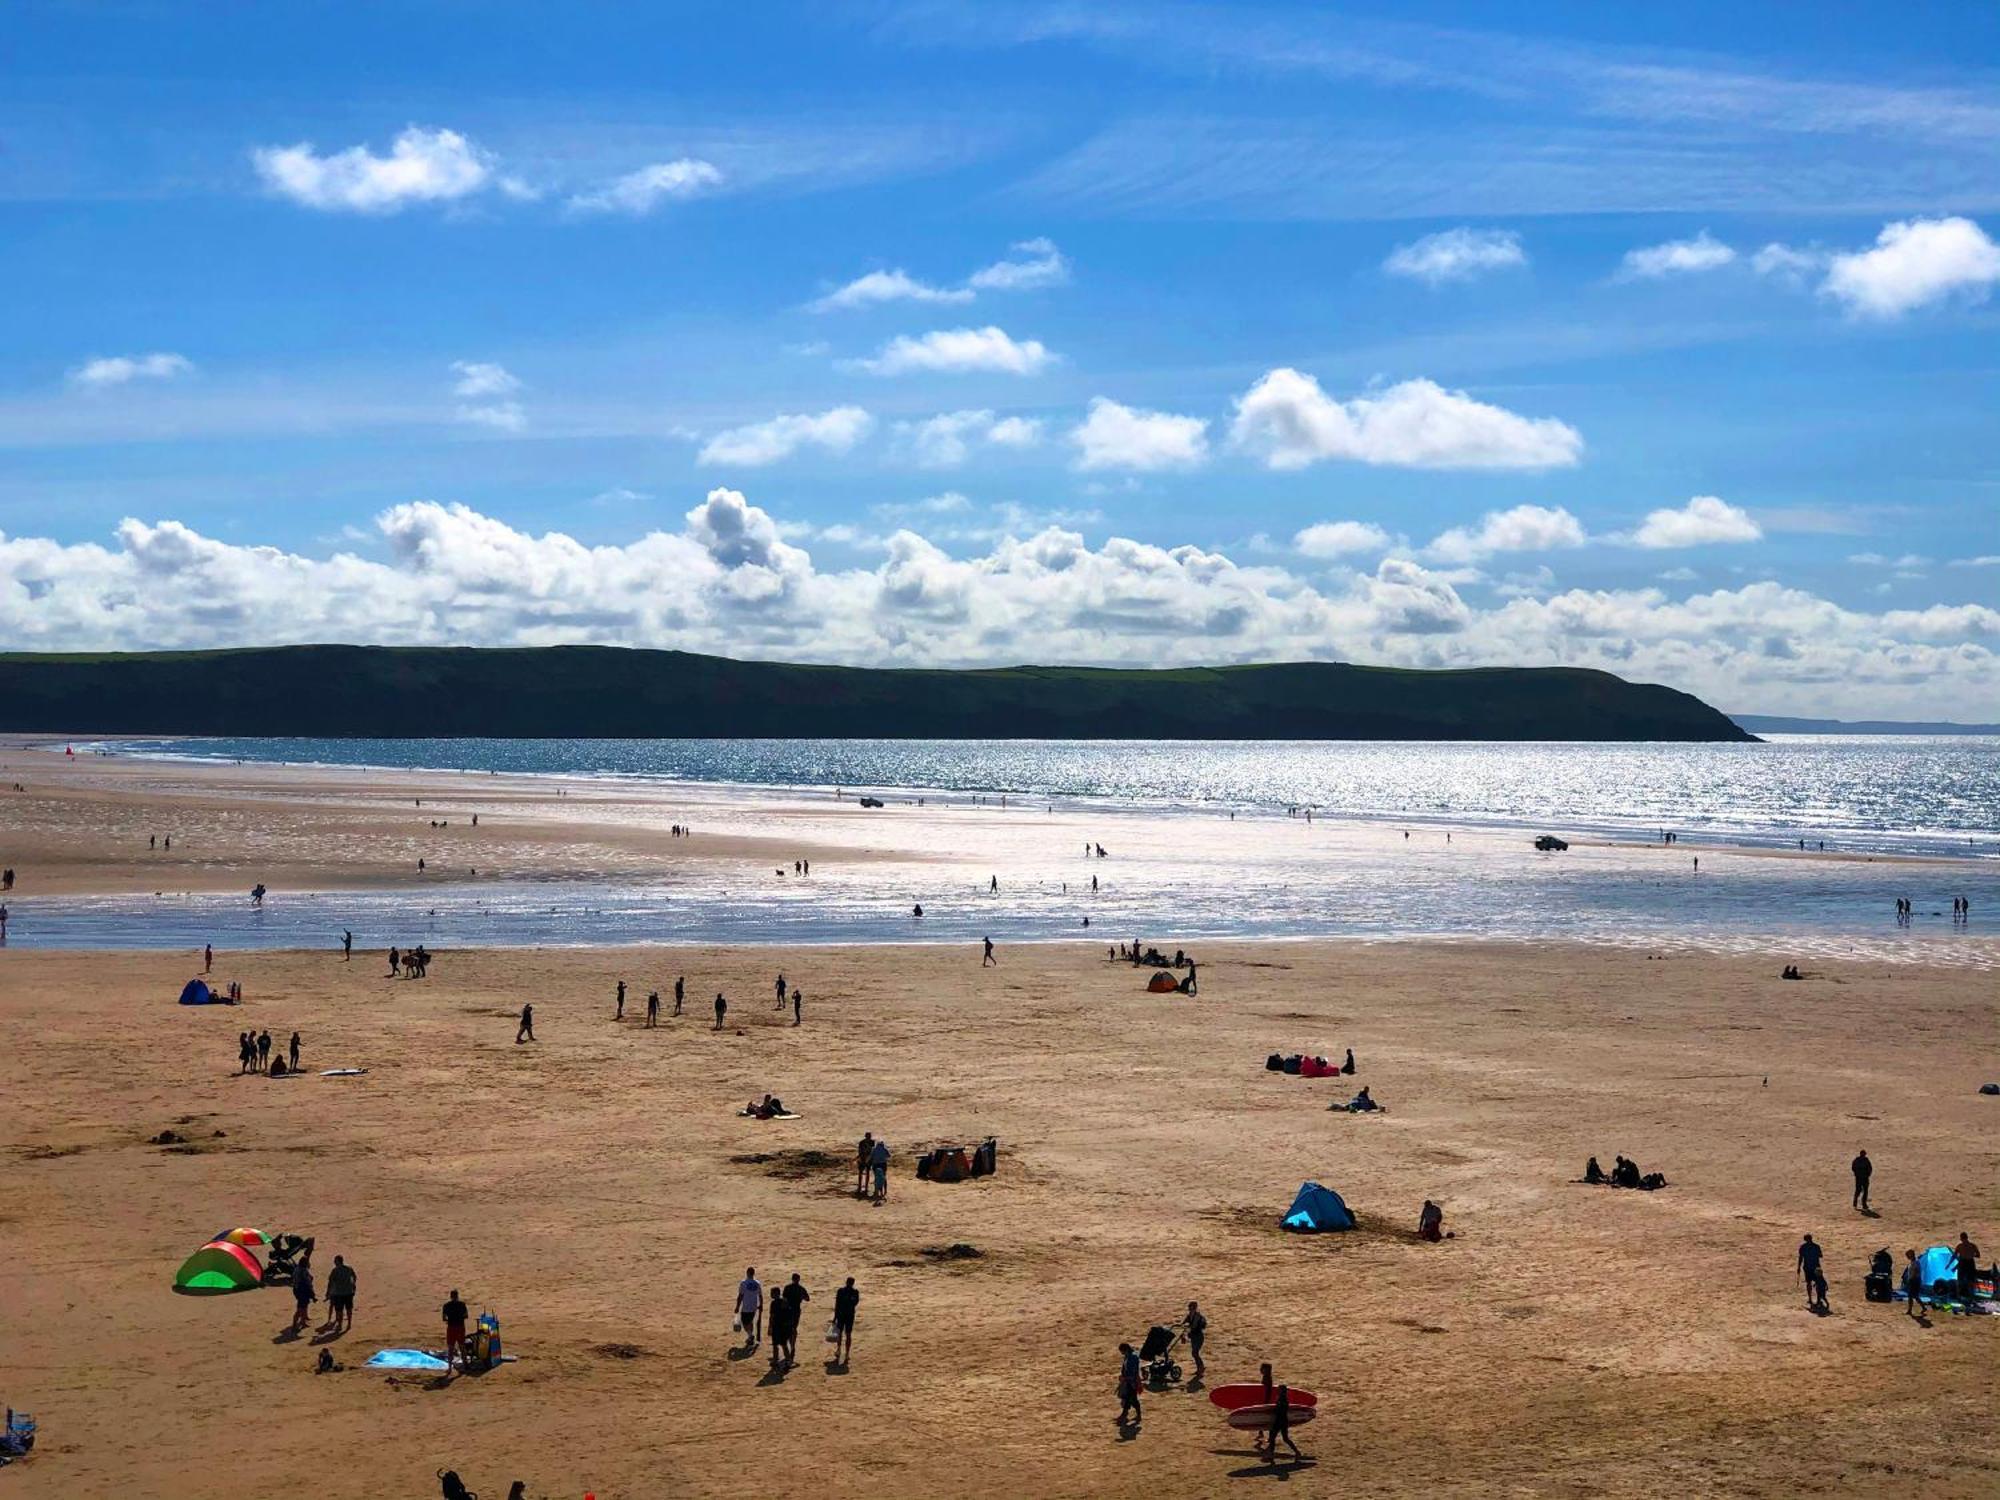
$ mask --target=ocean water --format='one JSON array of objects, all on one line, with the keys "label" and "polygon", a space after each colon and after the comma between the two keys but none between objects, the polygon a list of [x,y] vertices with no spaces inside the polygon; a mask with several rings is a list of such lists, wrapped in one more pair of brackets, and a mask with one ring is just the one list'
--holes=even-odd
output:
[{"label": "ocean water", "polygon": [[1278,813],[1297,806],[1335,817],[1652,836],[1663,828],[1719,840],[1775,846],[1806,840],[1851,852],[2000,857],[2000,737],[1783,736],[1762,744],[1132,741],[328,739],[189,739],[116,742],[116,753],[232,760],[621,778],[773,788],[936,793],[948,797],[1007,796],[1063,805],[1173,812]]}]

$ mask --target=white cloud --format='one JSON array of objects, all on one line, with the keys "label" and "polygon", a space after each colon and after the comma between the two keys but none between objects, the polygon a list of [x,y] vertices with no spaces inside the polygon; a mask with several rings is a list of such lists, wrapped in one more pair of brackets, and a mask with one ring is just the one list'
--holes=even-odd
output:
[{"label": "white cloud", "polygon": [[518,402],[504,401],[477,405],[464,404],[456,407],[455,416],[462,422],[508,432],[521,431],[526,425],[525,409]]},{"label": "white cloud", "polygon": [[1716,270],[1736,260],[1736,250],[1712,237],[1706,229],[1693,238],[1669,242],[1628,251],[1621,262],[1621,275],[1628,278],[1650,279]]},{"label": "white cloud", "polygon": [[699,451],[698,461],[704,464],[726,464],[751,467],[768,465],[789,457],[803,446],[814,446],[836,454],[847,452],[868,435],[874,424],[870,414],[858,406],[842,406],[817,414],[781,414],[766,421],[723,431],[710,438]]},{"label": "white cloud", "polygon": [[499,364],[487,362],[455,361],[451,367],[459,376],[452,389],[460,403],[454,412],[459,421],[503,431],[519,431],[526,425],[525,411],[519,402],[509,399],[522,388],[522,382]]},{"label": "white cloud", "polygon": [[168,380],[194,372],[193,362],[176,353],[157,352],[141,355],[98,357],[88,360],[68,377],[74,384],[87,389],[104,389],[142,380]]},{"label": "white cloud", "polygon": [[1475,608],[1456,592],[1451,575],[1393,556],[1368,573],[1331,575],[1322,587],[1277,566],[1243,566],[1221,553],[1112,537],[1092,548],[1071,526],[1026,513],[996,512],[1003,530],[970,556],[948,553],[935,526],[980,521],[970,505],[940,504],[882,542],[874,564],[824,571],[784,530],[862,549],[877,545],[848,525],[787,529],[736,490],[714,489],[678,526],[617,545],[587,546],[561,533],[527,534],[463,505],[411,502],[380,513],[360,550],[318,557],[213,539],[175,521],[121,523],[111,546],[0,535],[0,637],[27,649],[168,649],[316,641],[495,645],[593,641],[800,660],[966,664],[1035,660],[1144,664],[1326,658],[1415,666],[1559,664],[1604,668],[1636,680],[1667,682],[1731,707],[1898,717],[1950,717],[1955,706],[2000,695],[2000,609],[1950,601],[1867,614],[1767,580],[1672,601],[1659,589],[1545,592],[1547,579],[1530,573],[1494,608]]},{"label": "white cloud", "polygon": [[1795,286],[1802,285],[1807,277],[1825,266],[1827,258],[1823,252],[1792,247],[1779,242],[1770,242],[1753,254],[1751,262],[1753,269],[1760,275]]},{"label": "white cloud", "polygon": [[1053,242],[1045,237],[1016,242],[1010,249],[1017,258],[1002,260],[974,272],[968,279],[967,286],[974,290],[1034,290],[1065,283],[1069,278],[1069,264]]},{"label": "white cloud", "polygon": [[1661,581],[1676,582],[1692,582],[1698,579],[1699,575],[1694,569],[1684,566],[1678,566],[1663,571],[1656,575]]},{"label": "white cloud", "polygon": [[1387,531],[1373,524],[1349,520],[1342,521],[1316,523],[1297,532],[1293,540],[1293,547],[1303,555],[1316,558],[1335,558],[1349,555],[1383,551],[1393,543]]},{"label": "white cloud", "polygon": [[1425,550],[1429,556],[1445,562],[1462,563],[1474,562],[1495,553],[1545,550],[1581,546],[1588,540],[1584,527],[1573,514],[1562,508],[1547,508],[1525,503],[1507,510],[1487,513],[1476,528],[1454,527],[1437,536]]},{"label": "white cloud", "polygon": [[1068,434],[1078,452],[1076,467],[1085,471],[1110,469],[1148,472],[1197,466],[1207,459],[1206,420],[1198,418],[1133,408],[1099,396],[1091,401],[1086,418]]},{"label": "white cloud", "polygon": [[1391,274],[1419,279],[1431,285],[1472,279],[1488,271],[1526,265],[1528,259],[1517,234],[1510,231],[1460,227],[1423,237],[1412,243],[1396,247],[1383,263],[1383,269]]},{"label": "white cloud", "polygon": [[642,217],[665,203],[689,199],[722,184],[725,174],[711,162],[692,158],[680,158],[671,161],[646,165],[611,181],[598,188],[571,197],[570,208],[584,212],[612,212]]},{"label": "white cloud", "polygon": [[1955,568],[1973,568],[2000,567],[2000,555],[1982,555],[1948,560],[1947,566]]},{"label": "white cloud", "polygon": [[1831,257],[1821,292],[1841,302],[1854,315],[1888,319],[1954,297],[1973,302],[1983,301],[2000,277],[2000,247],[1972,220],[1961,217],[1897,221],[1883,227],[1873,249]]},{"label": "white cloud", "polygon": [[252,155],[257,170],[270,190],[305,206],[324,211],[390,213],[414,203],[455,201],[495,184],[491,157],[458,132],[446,129],[434,130],[412,125],[397,136],[388,155],[379,157],[362,145],[321,157],[310,144],[259,148]]},{"label": "white cloud", "polygon": [[1926,568],[1932,565],[1933,559],[1915,554],[1904,554],[1894,558],[1878,553],[1867,552],[1850,555],[1846,560],[1852,565],[1886,567],[1905,570]]},{"label": "white cloud", "polygon": [[810,304],[812,310],[822,312],[846,309],[897,301],[910,301],[922,303],[962,303],[972,301],[976,293],[963,288],[943,288],[920,281],[901,269],[872,271],[854,279]]},{"label": "white cloud", "polygon": [[1526,418],[1421,378],[1343,403],[1325,394],[1314,378],[1291,368],[1273,369],[1237,401],[1231,440],[1275,469],[1297,469],[1322,460],[1341,459],[1371,464],[1424,468],[1536,469],[1572,466],[1580,461],[1583,443],[1575,429],[1553,418]]},{"label": "white cloud", "polygon": [[1679,509],[1663,508],[1650,512],[1632,538],[1637,545],[1648,548],[1673,548],[1722,543],[1752,542],[1762,539],[1763,530],[1746,512],[1714,496],[1696,496]]},{"label": "white cloud", "polygon": [[919,337],[899,336],[886,343],[875,357],[854,362],[858,368],[881,376],[916,372],[945,373],[994,372],[1027,376],[1042,372],[1056,357],[1037,340],[1017,341],[996,325],[933,331]]},{"label": "white cloud", "polygon": [[1040,437],[1040,423],[1020,417],[997,418],[991,410],[981,409],[943,413],[917,421],[903,421],[895,424],[894,435],[898,449],[922,468],[952,468],[965,462],[973,445],[979,443],[1016,449],[1033,445]]}]

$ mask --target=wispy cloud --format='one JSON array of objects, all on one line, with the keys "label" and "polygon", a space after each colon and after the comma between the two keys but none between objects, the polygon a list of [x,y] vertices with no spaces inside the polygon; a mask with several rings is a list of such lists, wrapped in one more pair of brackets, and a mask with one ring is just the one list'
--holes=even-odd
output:
[{"label": "wispy cloud", "polygon": [[667,203],[698,196],[724,183],[724,173],[710,162],[692,158],[681,158],[666,162],[650,164],[624,174],[599,187],[570,197],[569,206],[579,212],[612,212],[641,218]]},{"label": "wispy cloud", "polygon": [[95,357],[70,373],[70,381],[81,388],[99,390],[139,381],[163,381],[193,373],[194,367],[191,361],[178,353],[157,352],[141,355]]},{"label": "wispy cloud", "polygon": [[1492,270],[1525,266],[1528,260],[1518,235],[1510,231],[1461,227],[1422,237],[1414,242],[1396,247],[1383,263],[1385,272],[1421,280],[1432,285],[1469,280]]},{"label": "wispy cloud", "polygon": [[759,467],[778,462],[809,446],[837,454],[848,452],[872,431],[874,420],[865,409],[855,406],[843,406],[815,414],[781,414],[763,422],[745,425],[715,434],[700,449],[697,460],[703,464]]},{"label": "wispy cloud", "polygon": [[1002,259],[972,272],[962,285],[946,286],[923,281],[901,268],[872,270],[832,290],[807,305],[815,312],[829,312],[902,301],[933,304],[961,304],[971,302],[983,291],[1029,291],[1062,284],[1069,279],[1069,263],[1051,239],[1037,238],[1016,243],[1012,249],[1015,258]]},{"label": "wispy cloud", "polygon": [[1027,376],[1041,373],[1056,357],[1037,339],[1017,340],[995,325],[978,328],[935,330],[916,337],[902,335],[889,340],[874,357],[852,362],[856,368],[878,375],[990,372]]},{"label": "wispy cloud", "polygon": [[1722,268],[1737,260],[1736,251],[1704,230],[1692,238],[1666,242],[1627,251],[1622,260],[1619,274],[1628,279],[1652,279],[1705,272]]},{"label": "wispy cloud", "polygon": [[456,361],[451,367],[458,377],[452,392],[460,401],[455,413],[459,421],[503,431],[516,432],[525,428],[526,416],[523,406],[512,398],[522,389],[522,382],[500,364],[488,362]]}]

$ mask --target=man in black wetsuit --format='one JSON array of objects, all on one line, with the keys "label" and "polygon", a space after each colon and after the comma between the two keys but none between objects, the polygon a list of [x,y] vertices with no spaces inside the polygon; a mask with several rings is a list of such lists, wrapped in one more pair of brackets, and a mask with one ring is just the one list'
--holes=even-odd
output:
[{"label": "man in black wetsuit", "polygon": [[1869,1193],[1873,1164],[1863,1148],[1852,1161],[1851,1168],[1854,1184],[1852,1206],[1865,1213],[1870,1212]]},{"label": "man in black wetsuit", "polygon": [[1810,1234],[1805,1234],[1797,1252],[1797,1268],[1806,1288],[1808,1309],[1817,1312],[1829,1311],[1827,1283],[1822,1268],[1823,1249],[1815,1242]]},{"label": "man in black wetsuit", "polygon": [[834,1364],[844,1367],[851,1361],[854,1322],[861,1294],[855,1286],[854,1278],[850,1276],[835,1294],[833,1319],[835,1334]]}]

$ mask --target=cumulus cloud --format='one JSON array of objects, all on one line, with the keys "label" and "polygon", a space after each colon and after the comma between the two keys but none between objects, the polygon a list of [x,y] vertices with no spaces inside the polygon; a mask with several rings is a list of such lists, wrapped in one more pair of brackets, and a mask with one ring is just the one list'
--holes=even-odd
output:
[{"label": "cumulus cloud", "polygon": [[1962,216],[1892,222],[1881,230],[1873,249],[1831,256],[1821,291],[1858,316],[1891,319],[1925,306],[1955,298],[1970,302],[1983,301],[2000,278],[2000,248],[1976,222]]},{"label": "cumulus cloud", "polygon": [[937,414],[927,419],[896,422],[893,432],[896,449],[923,468],[953,468],[965,463],[975,444],[1017,449],[1033,446],[1040,438],[1040,424],[1035,420],[1017,417],[999,418],[989,409],[976,409]]},{"label": "cumulus cloud", "polygon": [[743,467],[765,466],[786,459],[803,447],[812,446],[837,454],[848,452],[871,432],[874,418],[864,409],[857,406],[842,406],[817,414],[780,414],[764,422],[740,426],[713,435],[698,452],[698,461],[704,464],[727,464]]},{"label": "cumulus cloud", "polygon": [[142,355],[95,357],[71,372],[70,379],[73,384],[86,389],[101,390],[134,382],[168,380],[194,372],[193,362],[176,353],[157,352]]},{"label": "cumulus cloud", "polygon": [[940,287],[918,280],[900,268],[873,271],[856,278],[813,302],[810,306],[813,311],[825,312],[899,301],[926,303],[963,303],[973,300],[975,293],[968,289]]},{"label": "cumulus cloud", "polygon": [[1566,509],[1523,504],[1504,511],[1487,512],[1477,527],[1454,527],[1438,535],[1426,549],[1427,554],[1441,561],[1459,563],[1475,562],[1495,553],[1549,550],[1583,545],[1588,539],[1582,523]]},{"label": "cumulus cloud", "polygon": [[1038,289],[1065,283],[1069,278],[1069,264],[1051,239],[1040,237],[1015,243],[1011,248],[1012,256],[973,272],[966,285],[975,291],[992,290],[1017,291]]},{"label": "cumulus cloud", "polygon": [[640,217],[667,203],[691,198],[722,184],[725,174],[711,162],[690,158],[680,158],[667,162],[650,164],[623,175],[595,189],[572,196],[569,207],[580,212],[611,212]]},{"label": "cumulus cloud", "polygon": [[1679,509],[1663,508],[1649,512],[1632,539],[1638,546],[1658,549],[1757,541],[1763,537],[1762,527],[1744,511],[1714,496],[1696,496]]},{"label": "cumulus cloud", "polygon": [[253,152],[253,163],[270,192],[320,211],[392,213],[412,204],[456,201],[496,184],[492,157],[456,131],[411,125],[397,136],[387,155],[377,155],[363,145],[321,156],[309,142],[286,147],[262,147]]},{"label": "cumulus cloud", "polygon": [[1016,340],[996,325],[982,327],[931,331],[917,338],[901,334],[884,345],[875,357],[856,361],[856,367],[874,374],[994,372],[1026,376],[1040,373],[1056,358],[1039,340]]},{"label": "cumulus cloud", "polygon": [[1711,236],[1706,229],[1693,238],[1668,242],[1628,251],[1621,262],[1621,275],[1627,278],[1650,279],[1711,271],[1732,263],[1737,257],[1734,249]]},{"label": "cumulus cloud", "polygon": [[1293,540],[1293,547],[1303,555],[1316,558],[1332,558],[1387,550],[1393,540],[1386,531],[1374,524],[1349,520],[1315,523],[1297,532]]},{"label": "cumulus cloud", "polygon": [[587,546],[561,533],[529,534],[465,506],[416,501],[381,512],[361,551],[314,558],[268,546],[217,541],[173,520],[121,522],[110,546],[0,535],[0,636],[26,649],[166,649],[315,641],[475,644],[617,643],[799,660],[960,664],[1048,661],[1144,664],[1323,658],[1419,666],[1559,664],[1605,668],[1638,680],[1668,682],[1728,706],[1934,718],[2000,691],[2000,610],[1950,601],[1871,615],[1768,580],[1671,601],[1658,589],[1547,591],[1544,577],[1490,609],[1471,606],[1447,576],[1408,558],[1384,558],[1372,572],[1335,572],[1319,587],[1282,568],[1241,566],[1223,553],[1111,537],[1095,548],[1063,523],[1007,530],[967,557],[950,553],[936,530],[970,511],[951,502],[913,511],[870,566],[824,570],[739,490],[716,488],[677,525],[619,545]]},{"label": "cumulus cloud", "polygon": [[1526,265],[1528,258],[1517,235],[1511,231],[1460,227],[1423,237],[1409,244],[1396,247],[1383,263],[1383,269],[1391,274],[1418,279],[1432,285],[1469,280],[1490,271]]},{"label": "cumulus cloud", "polygon": [[1077,452],[1076,467],[1085,471],[1110,469],[1148,472],[1197,466],[1207,459],[1206,419],[1129,407],[1103,397],[1092,399],[1086,417],[1068,435]]},{"label": "cumulus cloud", "polygon": [[1578,464],[1584,443],[1575,429],[1554,418],[1527,418],[1424,379],[1411,380],[1344,402],[1327,395],[1314,378],[1291,368],[1273,369],[1238,400],[1230,438],[1235,445],[1258,456],[1272,469],[1298,469],[1319,461],[1339,459],[1375,465],[1446,469],[1540,469]]}]

